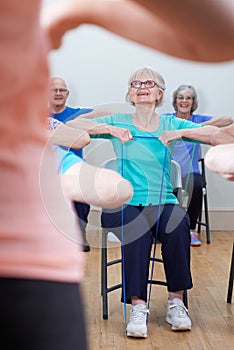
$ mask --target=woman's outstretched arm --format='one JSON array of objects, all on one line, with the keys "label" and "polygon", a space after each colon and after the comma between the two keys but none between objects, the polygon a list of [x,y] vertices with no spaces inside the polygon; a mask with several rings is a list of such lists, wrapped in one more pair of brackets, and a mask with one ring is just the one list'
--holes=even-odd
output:
[{"label": "woman's outstretched arm", "polygon": [[61,182],[63,190],[67,198],[76,201],[83,202],[105,208],[116,208],[131,198],[133,194],[132,185],[119,174],[113,170],[96,167],[85,162],[79,162],[70,167],[64,175],[61,175]]},{"label": "woman's outstretched arm", "polygon": [[57,48],[61,45],[62,37],[67,31],[75,28],[84,23],[97,25],[106,29],[116,34],[176,57],[190,60],[208,62],[220,62],[234,59],[234,5],[233,0],[175,0],[159,0],[112,0],[108,1],[96,0],[66,0],[64,2],[45,8],[42,17],[42,22],[49,38],[51,43],[51,48]]}]

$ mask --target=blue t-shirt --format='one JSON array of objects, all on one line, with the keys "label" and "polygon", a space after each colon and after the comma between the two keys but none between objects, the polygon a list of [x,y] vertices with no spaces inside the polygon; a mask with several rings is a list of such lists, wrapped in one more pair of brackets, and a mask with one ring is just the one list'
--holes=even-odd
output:
[{"label": "blue t-shirt", "polygon": [[97,135],[91,135],[91,137],[108,138],[112,143],[116,155],[117,171],[132,184],[134,191],[134,195],[128,204],[136,206],[143,205],[141,206],[155,205],[167,203],[175,204],[178,203],[173,191],[170,181],[171,151],[173,148],[174,141],[166,148],[158,139],[164,130],[170,130],[201,127],[199,125],[171,116],[161,115],[158,129],[153,132],[144,132],[136,128],[133,123],[131,114],[124,114],[118,113],[112,115],[99,118],[93,120],[99,123],[103,123],[129,129],[134,138],[123,145],[118,138],[113,137],[109,134]]},{"label": "blue t-shirt", "polygon": [[[174,150],[172,156],[172,158],[180,164],[182,177],[186,177],[188,173],[200,173],[198,162],[201,157],[201,148],[200,144],[184,141],[177,141],[175,145],[174,146]],[[194,123],[200,123],[208,121],[213,118],[212,117],[212,116],[201,115],[197,114],[192,114],[188,120]],[[168,115],[172,115],[176,118],[176,113],[171,113],[173,114],[165,114]]]},{"label": "blue t-shirt", "polygon": [[[73,108],[66,106],[65,110],[63,112],[59,113],[50,114],[49,116],[63,123],[65,123],[70,120],[72,120],[79,116],[83,114],[89,113],[89,112],[93,111],[93,109],[85,108]],[[83,158],[83,154],[82,149],[78,150],[73,149],[69,149],[73,152],[78,156],[82,158]]]},{"label": "blue t-shirt", "polygon": [[74,152],[70,151],[63,147],[59,146],[53,146],[55,152],[56,162],[57,171],[62,174],[63,174],[73,165],[80,162],[83,162],[83,159],[80,157],[74,154]]}]

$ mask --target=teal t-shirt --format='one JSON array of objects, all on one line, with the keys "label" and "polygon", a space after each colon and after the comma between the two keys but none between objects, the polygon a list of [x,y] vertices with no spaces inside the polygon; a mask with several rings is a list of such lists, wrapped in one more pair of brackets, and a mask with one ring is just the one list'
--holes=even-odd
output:
[{"label": "teal t-shirt", "polygon": [[134,139],[122,144],[119,139],[107,134],[91,135],[91,137],[105,138],[109,139],[112,143],[116,157],[117,171],[132,184],[134,191],[133,198],[127,203],[136,206],[142,205],[143,206],[165,204],[176,204],[178,202],[174,194],[170,179],[171,152],[173,148],[174,141],[166,148],[158,139],[164,130],[168,130],[200,127],[200,125],[171,116],[161,115],[158,129],[153,132],[145,132],[136,128],[133,123],[131,114],[116,113],[112,115],[94,119],[95,122],[108,124],[129,129],[132,134]]},{"label": "teal t-shirt", "polygon": [[69,151],[66,147],[58,146],[53,146],[55,152],[57,171],[61,174],[63,174],[73,165],[80,162],[83,162],[83,159],[81,158],[72,151]]}]

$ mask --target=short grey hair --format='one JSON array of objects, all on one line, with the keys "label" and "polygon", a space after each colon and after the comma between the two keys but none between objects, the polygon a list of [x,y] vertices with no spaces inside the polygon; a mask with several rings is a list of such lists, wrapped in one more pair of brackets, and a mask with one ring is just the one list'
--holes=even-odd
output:
[{"label": "short grey hair", "polygon": [[[131,87],[131,83],[132,81],[141,79],[142,75],[144,75],[151,79],[155,81],[158,87],[162,92],[162,95],[158,101],[157,99],[155,103],[155,107],[156,107],[162,104],[164,95],[164,91],[166,88],[165,81],[161,74],[153,69],[149,67],[138,68],[135,72],[134,71],[131,75],[129,79],[128,84],[129,88]],[[129,94],[127,91],[126,97],[126,101],[134,105],[134,104],[130,99]]]},{"label": "short grey hair", "polygon": [[177,111],[176,100],[178,96],[181,92],[187,92],[191,95],[193,99],[193,103],[191,109],[191,113],[193,113],[198,107],[198,99],[197,94],[195,89],[192,85],[188,85],[185,84],[181,85],[173,92],[173,97],[172,104],[175,110],[176,111]]}]

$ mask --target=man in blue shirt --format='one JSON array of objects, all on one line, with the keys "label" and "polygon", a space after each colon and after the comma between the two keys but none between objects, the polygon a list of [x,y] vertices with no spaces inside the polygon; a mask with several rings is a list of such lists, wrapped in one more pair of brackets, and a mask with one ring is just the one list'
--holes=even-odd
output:
[{"label": "man in blue shirt", "polygon": [[[73,119],[80,115],[87,113],[92,112],[92,109],[88,108],[73,108],[66,106],[66,102],[69,95],[69,91],[66,83],[63,79],[56,77],[50,80],[49,89],[49,116],[63,123]],[[83,236],[84,244],[83,248],[85,252],[90,251],[90,246],[87,240],[86,235],[86,229],[90,207],[88,204],[75,201],[73,201],[73,206],[77,216]],[[83,158],[83,154],[82,149],[79,150],[71,149],[77,156]]]}]

